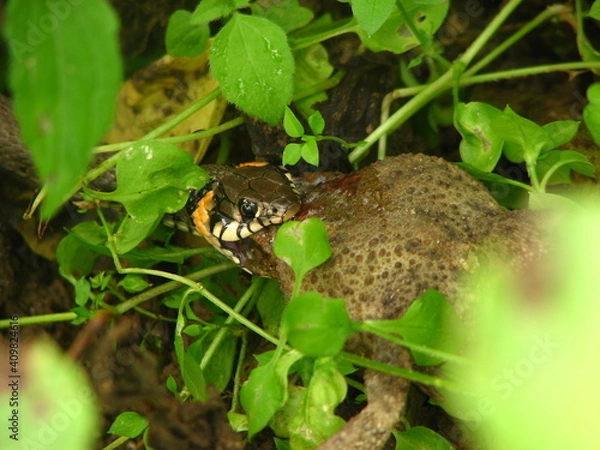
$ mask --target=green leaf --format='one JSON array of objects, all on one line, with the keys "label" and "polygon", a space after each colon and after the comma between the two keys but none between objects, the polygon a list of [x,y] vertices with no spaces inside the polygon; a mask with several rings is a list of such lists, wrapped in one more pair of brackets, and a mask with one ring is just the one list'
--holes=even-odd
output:
[{"label": "green leaf", "polygon": [[561,209],[569,211],[578,208],[582,207],[572,200],[562,195],[555,194],[544,192],[529,192],[528,209],[536,211],[543,210],[561,210]]},{"label": "green leaf", "polygon": [[590,132],[595,143],[600,146],[600,83],[594,83],[587,89],[587,96],[589,103],[584,107],[583,114],[583,119],[587,127]]},{"label": "green leaf", "polygon": [[192,24],[199,24],[206,23],[229,15],[239,8],[243,8],[249,5],[249,0],[202,0],[192,15]]},{"label": "green leaf", "polygon": [[183,366],[181,370],[182,377],[186,387],[195,400],[200,401],[204,401],[208,399],[207,387],[203,372],[199,365],[191,354],[186,351],[183,355]]},{"label": "green leaf", "polygon": [[273,248],[275,255],[291,267],[295,274],[297,280],[303,278],[306,273],[310,270],[326,261],[331,256],[331,248],[328,240],[326,228],[322,221],[314,218],[310,218],[301,222],[295,221],[288,221],[281,226],[276,235]]},{"label": "green leaf", "polygon": [[[223,391],[231,380],[236,355],[237,343],[237,337],[230,332],[225,335],[220,342],[213,356],[203,368],[203,374],[206,382],[215,386],[219,392]],[[189,336],[194,336],[198,339],[188,347],[188,352],[193,355],[196,361],[201,362],[209,347],[213,344],[217,331],[214,327],[205,327],[197,325],[189,325],[182,331]]]},{"label": "green leaf", "polygon": [[179,392],[177,382],[173,376],[168,376],[166,383],[167,388],[173,395],[177,396]]},{"label": "green leaf", "polygon": [[463,138],[460,144],[460,152],[462,161],[484,172],[491,172],[495,167],[502,153],[503,139],[496,134],[492,125],[495,119],[504,114],[499,110],[488,104],[477,102],[471,102],[467,104],[460,103],[456,106],[454,114],[454,123],[456,128]]},{"label": "green leaf", "polygon": [[552,145],[542,150],[545,151],[555,149],[564,145],[571,141],[576,136],[581,122],[577,121],[562,120],[548,123],[542,127],[552,140]]},{"label": "green leaf", "polygon": [[588,16],[596,20],[600,21],[600,1],[596,0],[595,0],[590,9],[588,13]]},{"label": "green leaf", "polygon": [[71,231],[69,235],[77,239],[81,242],[86,244],[88,247],[101,254],[108,254],[105,245],[107,241],[107,237],[105,229],[96,222],[88,221],[76,225]]},{"label": "green leaf", "polygon": [[188,196],[188,189],[200,189],[208,179],[206,172],[194,164],[192,156],[180,148],[171,144],[153,141],[149,142],[136,143],[123,152],[116,165],[117,181],[117,189],[109,193],[89,191],[90,195],[103,200],[121,202],[133,219],[139,223],[156,222],[163,214],[177,212],[185,206]]},{"label": "green leaf", "polygon": [[304,27],[313,19],[314,15],[311,10],[300,5],[298,0],[280,0],[276,2],[264,3],[264,6],[254,2],[251,6],[253,15],[265,18],[278,25],[287,33],[296,29]]},{"label": "green leaf", "polygon": [[168,54],[175,57],[195,57],[203,53],[210,35],[209,25],[205,23],[197,24],[191,23],[192,15],[189,11],[181,10],[177,10],[170,16],[166,33],[166,46]]},{"label": "green leaf", "polygon": [[319,151],[318,146],[316,140],[313,136],[306,136],[305,139],[306,143],[301,146],[301,154],[303,159],[310,164],[318,168],[319,162]]},{"label": "green leaf", "polygon": [[272,335],[279,335],[279,328],[283,311],[285,308],[286,302],[278,281],[271,279],[267,279],[257,301],[257,310],[259,314],[263,328]]},{"label": "green leaf", "polygon": [[303,115],[307,116],[313,113],[312,105],[316,103],[324,101],[328,98],[326,93],[322,87],[322,83],[330,78],[334,72],[334,68],[329,61],[329,56],[325,47],[320,44],[316,44],[309,47],[300,49],[294,51],[295,60],[294,85],[295,98],[294,102],[296,107]]},{"label": "green leaf", "polygon": [[11,1],[6,8],[5,33],[10,49],[9,79],[13,97],[13,108],[21,128],[22,139],[31,151],[36,169],[48,190],[41,210],[43,218],[48,218],[64,203],[91,161],[91,151],[106,131],[113,119],[116,97],[121,81],[121,65],[118,38],[118,19],[106,1],[95,0],[82,2],[52,2],[44,0]]},{"label": "green leaf", "polygon": [[141,275],[131,274],[127,274],[118,284],[118,286],[121,286],[126,292],[131,293],[137,293],[149,288],[152,285],[146,281]]},{"label": "green leaf", "polygon": [[227,417],[230,425],[234,431],[239,432],[246,432],[248,429],[247,415],[238,413],[231,411],[227,411]]},{"label": "green leaf", "polygon": [[[63,353],[50,337],[38,336],[24,343],[22,333],[19,337],[18,358],[16,363],[14,357],[9,360],[8,343],[6,345],[3,375],[5,387],[0,390],[0,400],[5,423],[3,431],[2,448],[8,450],[39,449],[50,450],[59,450],[92,449],[97,448],[99,431],[103,425],[100,419],[100,408],[94,391],[84,370],[69,356]],[[18,377],[9,378],[10,374]],[[19,331],[13,331],[17,336]]]},{"label": "green leaf", "polygon": [[69,234],[62,238],[58,245],[56,252],[56,258],[59,265],[59,271],[62,276],[73,284],[80,278],[90,273],[99,254],[91,248],[79,238],[71,234]]},{"label": "green leaf", "polygon": [[296,351],[291,351],[284,354],[278,359],[273,358],[267,365],[258,367],[252,371],[248,380],[241,388],[240,397],[241,404],[248,416],[248,437],[250,438],[265,427],[276,411],[284,405],[287,399],[287,378],[288,370],[294,362],[302,358],[302,354]]},{"label": "green leaf", "polygon": [[559,184],[564,183],[571,183],[570,175],[572,170],[582,174],[591,178],[595,177],[595,167],[587,160],[585,156],[578,152],[569,150],[555,150],[544,153],[538,160],[536,166],[538,177],[541,181],[550,171],[550,180],[544,180],[545,185]]},{"label": "green leaf", "polygon": [[347,337],[355,330],[347,312],[344,300],[326,298],[315,292],[307,292],[292,298],[289,304],[284,311],[282,319],[282,326],[290,344],[304,354],[312,357],[333,356],[341,352]]},{"label": "green leaf", "polygon": [[[578,50],[581,56],[583,61],[588,62],[596,62],[600,61],[600,53],[594,46],[588,37],[585,33],[584,26],[580,27],[577,27],[577,32],[576,39]],[[598,69],[591,68],[592,72],[597,74],[599,73]]]},{"label": "green leaf", "polygon": [[484,172],[474,167],[469,164],[463,163],[457,163],[457,165],[470,174],[476,178],[481,180],[490,182],[494,183],[511,184],[515,183],[511,179],[495,173],[490,173]]},{"label": "green leaf", "polygon": [[145,267],[153,265],[159,262],[169,262],[177,264],[182,264],[184,260],[184,252],[190,250],[177,247],[173,247],[165,248],[156,246],[150,243],[146,243],[145,246],[136,248],[122,255],[123,258],[129,260],[135,265]]},{"label": "green leaf", "polygon": [[157,225],[161,222],[162,216],[157,217],[154,221],[146,222],[140,222],[129,216],[125,216],[122,220],[117,230],[114,235],[114,243],[117,253],[124,254],[130,251],[134,248],[150,235]]},{"label": "green leaf", "polygon": [[136,412],[123,412],[117,416],[109,428],[108,433],[131,438],[137,438],[148,426],[148,420]]},{"label": "green leaf", "polygon": [[308,117],[308,122],[310,127],[312,131],[315,135],[319,135],[323,133],[325,127],[325,123],[324,119],[322,115],[319,111],[316,111]]},{"label": "green leaf", "polygon": [[75,303],[79,306],[84,306],[90,298],[91,291],[91,287],[89,281],[83,277],[76,281],[75,288],[76,295],[75,299]]},{"label": "green leaf", "polygon": [[[366,47],[374,52],[385,51],[390,51],[398,54],[406,52],[420,44],[419,40],[414,36],[398,8],[394,8],[388,18],[376,32],[370,35],[361,28],[357,30],[359,37]],[[402,5],[412,23],[423,38],[433,35],[445,20],[449,5],[448,0],[435,0],[431,2],[425,2],[418,0],[403,0]]]},{"label": "green leaf", "polygon": [[283,126],[286,133],[291,137],[295,138],[299,138],[304,135],[305,131],[303,126],[289,107],[286,106],[284,110]]},{"label": "green leaf", "polygon": [[504,154],[511,162],[518,163],[525,161],[529,164],[534,163],[542,150],[552,145],[552,140],[544,129],[536,123],[521,116],[516,113],[507,105],[502,115],[493,120],[492,126],[497,135],[506,141],[503,150]]},{"label": "green leaf", "polygon": [[[405,315],[398,319],[381,321],[366,321],[369,325],[383,331],[399,335],[411,343],[450,353],[456,353],[459,346],[455,338],[456,330],[460,328],[460,321],[452,306],[440,292],[433,290],[428,290],[421,297],[411,304]],[[421,366],[437,365],[443,361],[436,357],[416,351],[412,351],[416,363]]]},{"label": "green leaf", "polygon": [[339,372],[335,363],[331,358],[320,358],[315,361],[313,374],[305,391],[302,404],[290,421],[290,440],[291,448],[315,448],[343,427],[345,423],[343,419],[334,414],[334,409],[345,399],[347,392],[347,385],[343,375]]},{"label": "green leaf", "polygon": [[396,450],[454,450],[454,447],[444,438],[430,429],[422,426],[417,426],[401,432],[395,432],[394,434],[396,441]]},{"label": "green leaf", "polygon": [[282,165],[294,165],[298,163],[302,156],[302,151],[304,144],[295,143],[291,143],[286,145],[283,152],[282,159]]},{"label": "green leaf", "polygon": [[294,60],[285,35],[282,29],[267,19],[235,13],[232,18],[219,32],[214,39],[209,56],[212,74],[219,83],[227,100],[234,104],[248,114],[256,117],[272,125],[277,124],[283,116],[285,106],[292,100],[293,84]]},{"label": "green leaf", "polygon": [[389,17],[395,5],[395,0],[380,0],[376,1],[368,0],[351,0],[350,2],[353,14],[360,25],[368,35],[371,35],[377,31],[385,22]]}]

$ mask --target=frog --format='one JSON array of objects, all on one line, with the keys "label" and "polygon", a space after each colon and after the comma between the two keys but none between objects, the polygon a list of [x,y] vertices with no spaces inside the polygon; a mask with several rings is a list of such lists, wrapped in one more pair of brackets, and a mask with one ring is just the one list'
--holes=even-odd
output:
[{"label": "frog", "polygon": [[[344,299],[351,320],[394,319],[402,316],[413,302],[429,289],[439,290],[452,302],[459,317],[467,324],[474,300],[468,291],[465,275],[475,271],[483,259],[490,257],[499,258],[512,267],[525,266],[540,255],[540,240],[536,218],[529,210],[511,211],[501,207],[483,184],[455,165],[440,158],[415,153],[386,158],[350,174],[314,173],[295,178],[292,190],[298,194],[299,205],[290,206],[296,220],[319,218],[327,228],[332,254],[324,264],[308,272],[302,283],[302,291],[316,291],[328,297]],[[320,446],[321,450],[346,449],[366,450],[383,448],[406,407],[407,393],[410,383],[402,378],[367,370],[364,375],[368,404],[340,430]],[[294,275],[290,267],[273,253],[273,243],[281,220],[241,239],[227,250],[244,269],[256,275],[278,279],[289,298],[294,286]],[[386,363],[409,369],[413,367],[412,357],[406,349],[374,336],[359,334],[348,339],[347,350]],[[290,203],[297,200],[290,192]]]}]

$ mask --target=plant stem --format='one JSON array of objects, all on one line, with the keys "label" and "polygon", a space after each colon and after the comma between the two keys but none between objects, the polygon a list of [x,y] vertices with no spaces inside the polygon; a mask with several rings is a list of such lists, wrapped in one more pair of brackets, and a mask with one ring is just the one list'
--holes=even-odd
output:
[{"label": "plant stem", "polygon": [[233,386],[231,407],[229,412],[237,412],[239,405],[239,395],[242,383],[242,375],[244,371],[245,364],[248,345],[247,333],[244,332],[241,337],[241,342],[238,360],[235,371],[233,380],[234,384]]},{"label": "plant stem", "polygon": [[[162,138],[153,139],[153,141],[173,144],[190,141],[203,139],[223,132],[236,127],[244,123],[246,119],[242,116],[241,116],[209,129],[187,134]],[[94,149],[94,153],[99,154],[112,152],[124,149],[137,142],[141,142],[141,140],[137,140],[135,141],[127,141],[99,146]]]},{"label": "plant stem", "polygon": [[[219,330],[216,334],[210,345],[204,354],[200,363],[200,368],[204,370],[228,332],[230,332],[229,326],[234,322],[234,318],[232,316],[228,316]],[[250,286],[241,297],[236,304],[234,310],[235,312],[240,313],[244,307],[257,291],[261,289],[265,281],[263,278],[258,277],[254,277]]]},{"label": "plant stem", "polygon": [[123,444],[127,442],[130,438],[125,436],[120,436],[114,441],[109,444],[102,449],[103,450],[112,450],[116,449]]},{"label": "plant stem", "polygon": [[429,347],[409,342],[391,333],[385,332],[381,330],[367,321],[365,322],[361,322],[359,326],[361,330],[371,333],[396,343],[411,350],[417,351],[432,357],[448,361],[459,364],[469,364],[471,361],[457,355],[442,351]]},{"label": "plant stem", "polygon": [[[62,313],[48,314],[33,316],[23,317],[18,319],[19,326],[41,324],[53,323],[58,322],[71,321],[77,318],[77,314],[72,312],[64,312]],[[5,319],[0,321],[0,329],[8,328],[12,319]]]},{"label": "plant stem", "polygon": [[401,1],[396,1],[396,5],[404,21],[410,31],[418,42],[423,51],[427,53],[429,47],[428,43],[423,40],[423,36],[421,32],[417,29],[412,19],[408,14]]},{"label": "plant stem", "polygon": [[334,37],[344,34],[358,31],[359,26],[355,18],[353,17],[348,19],[339,21],[332,24],[326,29],[323,31],[319,32],[303,37],[294,38],[292,35],[290,38],[290,46],[293,51],[308,47]]},{"label": "plant stem", "polygon": [[165,122],[141,138],[139,140],[149,140],[157,138],[170,130],[216,99],[221,95],[221,88],[215,88],[215,89],[189,106],[178,114]]},{"label": "plant stem", "polygon": [[482,49],[489,40],[514,10],[524,0],[509,0],[502,10],[498,13],[490,23],[483,31],[476,40],[472,43],[461,57],[456,61],[468,66],[473,59]]},{"label": "plant stem", "polygon": [[[577,70],[596,69],[600,69],[600,62],[589,62],[576,61],[562,63],[528,67],[488,73],[484,74],[461,77],[458,84],[462,87],[472,85],[488,82],[498,81],[503,79],[507,79],[557,72],[561,71],[566,72]],[[398,99],[412,96],[418,94],[430,85],[425,83],[424,85],[402,88],[397,89],[386,95],[383,101],[382,110],[393,101]]]},{"label": "plant stem", "polygon": [[567,7],[561,4],[558,4],[550,6],[540,13],[533,19],[503,42],[489,53],[482,59],[467,70],[463,75],[466,78],[476,74],[518,41],[534,29],[550,18],[563,12]]},{"label": "plant stem", "polygon": [[455,62],[452,67],[439,78],[427,86],[418,94],[406,103],[364,139],[363,144],[358,147],[350,153],[349,158],[352,163],[358,162],[361,158],[365,156],[369,148],[382,137],[388,134],[400,126],[430,101],[444,91],[451,88],[455,70],[459,68],[468,66],[473,59],[512,12],[523,0],[509,0],[503,9],[494,18],[481,34]]},{"label": "plant stem", "polygon": [[293,101],[296,102],[310,96],[327,90],[337,86],[344,77],[347,71],[339,70],[330,77],[324,80],[309,87],[303,91],[298,92],[294,94]]},{"label": "plant stem", "polygon": [[343,359],[355,365],[365,368],[401,377],[419,383],[438,388],[442,388],[451,389],[455,391],[461,391],[453,382],[421,373],[382,363],[350,353],[344,352],[339,353]]}]

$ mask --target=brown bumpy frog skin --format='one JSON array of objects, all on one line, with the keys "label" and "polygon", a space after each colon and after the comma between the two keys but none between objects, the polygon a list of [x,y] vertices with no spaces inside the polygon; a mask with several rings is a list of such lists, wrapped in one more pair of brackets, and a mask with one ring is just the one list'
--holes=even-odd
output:
[{"label": "brown bumpy frog skin", "polygon": [[[532,217],[528,211],[512,212],[502,209],[483,186],[459,168],[441,159],[420,155],[405,155],[385,159],[352,174],[332,176],[314,175],[299,186],[304,191],[302,208],[295,218],[299,220],[311,217],[319,218],[326,224],[333,253],[327,262],[308,273],[303,284],[303,290],[315,290],[327,296],[346,299],[349,313],[353,320],[387,319],[400,317],[412,302],[428,289],[438,289],[453,302],[459,313],[466,320],[470,298],[461,283],[462,275],[475,269],[481,257],[500,257],[508,264],[524,266],[534,257],[539,246]],[[322,445],[321,449],[377,449],[384,445],[404,408],[408,382],[399,378],[367,370],[365,377],[369,404],[339,432]],[[256,274],[280,279],[285,292],[292,292],[293,272],[272,254],[272,243],[277,227],[271,226],[249,237],[252,243],[240,257],[242,266]],[[413,364],[407,351],[377,338],[358,335],[348,343],[348,349],[382,362],[408,368]]]}]

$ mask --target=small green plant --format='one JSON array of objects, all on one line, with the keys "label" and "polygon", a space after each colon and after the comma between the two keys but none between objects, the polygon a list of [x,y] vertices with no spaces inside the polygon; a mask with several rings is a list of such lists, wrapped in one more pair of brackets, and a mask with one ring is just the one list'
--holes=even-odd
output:
[{"label": "small green plant", "polygon": [[117,416],[109,428],[108,433],[120,436],[117,439],[103,449],[104,450],[110,450],[119,448],[119,446],[125,443],[130,439],[134,439],[143,434],[144,443],[147,445],[148,425],[148,420],[137,413],[133,412],[123,412]]},{"label": "small green plant", "polygon": [[[462,166],[480,179],[513,185],[529,191],[529,206],[533,209],[547,208],[557,203],[562,204],[567,200],[563,197],[545,192],[548,185],[570,182],[570,172],[574,171],[590,177],[595,177],[595,168],[580,152],[557,149],[572,140],[575,136],[579,127],[579,121],[557,121],[541,126],[517,114],[507,106],[503,112],[485,103],[472,102],[468,104],[458,103],[455,112],[455,125],[463,137],[460,147]],[[532,186],[491,173],[502,154],[513,163],[524,163]]]}]

